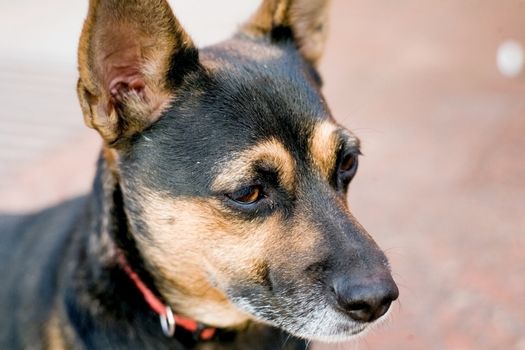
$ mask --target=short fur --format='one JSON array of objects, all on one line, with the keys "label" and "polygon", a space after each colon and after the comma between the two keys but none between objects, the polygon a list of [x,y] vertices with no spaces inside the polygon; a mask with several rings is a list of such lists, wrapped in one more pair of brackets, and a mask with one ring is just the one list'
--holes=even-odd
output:
[{"label": "short fur", "polygon": [[[337,279],[360,281],[391,279],[386,257],[349,211],[345,198],[348,181],[342,179],[341,163],[346,154],[359,155],[359,140],[334,121],[321,93],[321,82],[316,69],[326,34],[327,0],[265,0],[256,14],[232,39],[198,51],[164,0],[92,0],[80,42],[78,95],[87,126],[96,129],[104,142],[91,194],[29,216],[1,217],[0,275],[5,287],[0,290],[0,347],[11,349],[39,348],[66,349],[305,349],[310,339],[334,341],[349,339],[374,322],[354,322],[340,308]],[[215,338],[203,343],[179,327],[173,339],[163,336],[157,317],[119,263],[118,254],[122,252],[133,269],[150,289],[177,313],[219,329]],[[264,194],[254,203],[245,203],[235,198],[255,187]]]}]

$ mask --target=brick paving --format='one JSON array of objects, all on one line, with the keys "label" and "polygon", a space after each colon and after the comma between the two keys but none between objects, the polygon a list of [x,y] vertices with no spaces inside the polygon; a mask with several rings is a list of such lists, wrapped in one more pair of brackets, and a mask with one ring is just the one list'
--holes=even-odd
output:
[{"label": "brick paving", "polygon": [[[513,79],[503,78],[495,68],[496,47],[506,38],[515,38],[525,45],[525,2],[518,0],[492,1],[458,0],[429,1],[403,0],[393,2],[361,0],[334,0],[332,30],[322,67],[327,97],[335,116],[362,138],[365,152],[359,173],[351,187],[349,200],[355,214],[386,251],[401,289],[401,299],[394,305],[390,321],[356,342],[335,346],[317,345],[320,349],[525,349],[525,74]],[[73,90],[75,74],[70,70],[62,73],[51,65],[48,73],[33,70],[31,74],[43,77],[24,91],[16,88],[25,84],[13,69],[0,65],[0,101],[9,108],[0,113],[0,210],[7,211],[31,209],[86,190],[89,186],[99,142],[95,134],[83,129]],[[33,112],[33,119],[20,128],[18,121]],[[36,116],[50,120],[39,127]],[[5,77],[19,81],[18,85],[10,85]]]}]

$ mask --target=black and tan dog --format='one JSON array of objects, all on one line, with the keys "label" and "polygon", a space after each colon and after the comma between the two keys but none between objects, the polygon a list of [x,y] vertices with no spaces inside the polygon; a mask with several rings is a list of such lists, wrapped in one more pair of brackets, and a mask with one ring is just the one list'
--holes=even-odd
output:
[{"label": "black and tan dog", "polygon": [[231,40],[198,51],[164,0],[92,0],[80,43],[78,93],[86,124],[99,132],[104,142],[92,194],[33,215],[4,221],[0,239],[0,316],[0,349],[10,349],[305,349],[309,340],[342,341],[365,330],[385,314],[398,295],[386,257],[348,210],[345,192],[357,169],[360,141],[334,121],[322,95],[316,66],[324,45],[327,9],[327,0],[267,0]]}]

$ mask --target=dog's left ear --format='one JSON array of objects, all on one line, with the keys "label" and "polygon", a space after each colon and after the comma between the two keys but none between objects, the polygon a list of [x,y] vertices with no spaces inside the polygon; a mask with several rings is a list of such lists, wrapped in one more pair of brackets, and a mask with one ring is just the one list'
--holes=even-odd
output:
[{"label": "dog's left ear", "polygon": [[291,38],[296,44],[298,49],[306,60],[315,67],[321,57],[324,48],[327,32],[328,12],[330,0],[263,0],[258,10],[245,25],[241,28],[242,32],[252,36],[264,36],[269,37],[274,40],[280,40],[284,36],[291,36]]},{"label": "dog's left ear", "polygon": [[80,40],[78,55],[80,77],[77,90],[85,122],[88,126],[97,130],[108,145],[113,145],[118,141],[141,131],[158,119],[175,94],[177,88],[188,72],[199,67],[198,52],[191,40],[173,14],[167,0],[90,0],[88,16],[85,22]]}]

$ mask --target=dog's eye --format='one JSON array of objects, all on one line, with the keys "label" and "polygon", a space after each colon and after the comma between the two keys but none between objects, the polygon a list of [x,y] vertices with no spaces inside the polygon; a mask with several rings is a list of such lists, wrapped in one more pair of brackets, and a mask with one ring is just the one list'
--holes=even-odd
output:
[{"label": "dog's eye", "polygon": [[241,204],[251,204],[255,203],[264,197],[262,186],[258,185],[251,185],[253,186],[248,186],[228,195],[230,199]]},{"label": "dog's eye", "polygon": [[347,184],[352,179],[356,172],[358,164],[358,158],[356,154],[352,153],[347,153],[342,159],[339,166],[338,174],[343,184]]},{"label": "dog's eye", "polygon": [[341,172],[345,172],[353,170],[354,166],[356,165],[357,159],[355,155],[351,154],[347,154],[343,159],[340,166],[340,170]]}]

